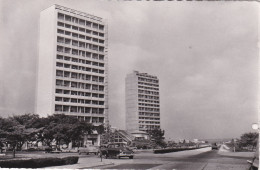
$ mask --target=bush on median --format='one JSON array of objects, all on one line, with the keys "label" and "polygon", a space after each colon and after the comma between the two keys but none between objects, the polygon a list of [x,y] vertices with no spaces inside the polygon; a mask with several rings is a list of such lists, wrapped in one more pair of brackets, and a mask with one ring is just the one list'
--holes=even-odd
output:
[{"label": "bush on median", "polygon": [[173,148],[159,149],[154,150],[154,152],[155,154],[164,153],[176,152],[189,150],[193,150],[207,147],[209,146],[201,146],[203,147],[199,147],[185,148]]},{"label": "bush on median", "polygon": [[75,156],[70,156],[72,157],[56,158],[40,158],[34,159],[20,160],[22,159],[14,160],[6,160],[0,161],[0,167],[3,168],[39,168],[52,166],[56,166],[72,164],[76,164],[78,161],[79,157]]}]

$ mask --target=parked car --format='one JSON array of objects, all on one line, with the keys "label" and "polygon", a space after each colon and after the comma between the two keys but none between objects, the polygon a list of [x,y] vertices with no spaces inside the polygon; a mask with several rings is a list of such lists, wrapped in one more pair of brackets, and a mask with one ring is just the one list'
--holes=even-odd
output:
[{"label": "parked car", "polygon": [[106,148],[104,148],[100,149],[101,155],[104,156],[106,157],[104,158],[108,158],[115,157],[119,159],[122,157],[128,157],[129,159],[133,159],[134,155],[133,153],[134,153],[131,149],[127,147],[125,143],[110,143],[112,144],[108,144]]},{"label": "parked car", "polygon": [[218,150],[219,148],[220,147],[216,144],[218,143],[213,143],[211,146],[212,150]]},{"label": "parked car", "polygon": [[48,147],[46,148],[45,149],[45,153],[61,153],[62,152],[59,148],[55,147],[51,148],[53,147]]},{"label": "parked car", "polygon": [[25,150],[26,151],[36,151],[40,150],[36,147],[31,147]]},{"label": "parked car", "polygon": [[91,153],[97,155],[99,152],[99,148],[97,146],[89,145],[91,146],[81,147],[79,148],[78,151],[79,154],[84,153],[88,154],[87,155]]}]

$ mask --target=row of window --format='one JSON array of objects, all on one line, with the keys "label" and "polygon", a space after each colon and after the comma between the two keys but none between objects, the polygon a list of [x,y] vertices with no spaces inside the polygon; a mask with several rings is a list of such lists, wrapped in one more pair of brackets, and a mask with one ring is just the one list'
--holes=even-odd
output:
[{"label": "row of window", "polygon": [[160,97],[156,96],[142,95],[140,95],[139,93],[138,98],[149,99],[159,100],[159,98]]},{"label": "row of window", "polygon": [[[73,40],[74,39],[77,39],[74,41],[79,41],[78,39],[82,40],[83,41],[88,41],[92,40],[88,38],[90,37],[81,34],[73,33],[68,31],[64,31],[64,30],[59,29],[58,28],[57,33],[62,34],[67,36],[71,36]],[[100,52],[104,52],[105,51],[101,49],[103,48],[104,50],[104,46],[100,46],[93,44],[88,43],[93,46],[89,46],[89,49],[98,51],[99,47],[100,48]],[[70,44],[71,39],[67,38],[65,39],[64,37],[64,44],[70,45],[74,45],[72,44]],[[87,43],[89,42],[84,42]],[[62,43],[61,41],[60,43]]]},{"label": "row of window", "polygon": [[139,102],[154,103],[159,103],[159,101],[155,100],[150,100],[138,99]]},{"label": "row of window", "polygon": [[59,12],[58,15],[58,19],[61,20],[67,21],[70,22],[84,26],[90,27],[96,29],[100,30],[104,30],[104,25],[97,23],[82,19],[72,16],[71,16],[64,14],[63,14]]},{"label": "row of window", "polygon": [[160,122],[148,121],[139,121],[139,124],[142,124],[140,123],[145,124],[160,124]]},{"label": "row of window", "polygon": [[[143,85],[144,85],[152,87],[159,87],[159,84],[154,84],[142,82],[138,82],[138,84]],[[158,90],[159,90],[159,89],[158,88]]]},{"label": "row of window", "polygon": [[144,86],[139,86],[138,84],[138,88],[149,90],[152,90],[159,91],[159,88],[148,87]]},{"label": "row of window", "polygon": [[138,80],[141,81],[149,82],[154,83],[159,83],[159,80],[157,80],[146,78],[138,77]]},{"label": "row of window", "polygon": [[77,116],[78,120],[80,121],[84,121],[90,123],[104,123],[104,118],[102,117],[97,117],[83,116]]},{"label": "row of window", "polygon": [[160,128],[160,125],[139,125],[140,130],[141,129],[145,129],[149,130],[152,129],[156,129]]},{"label": "row of window", "polygon": [[157,77],[155,76],[149,75],[146,73],[138,73],[135,75],[144,77],[149,78],[157,79]]},{"label": "row of window", "polygon": [[[83,49],[85,50],[80,50],[67,47],[63,47],[62,45],[66,43],[60,42],[59,41],[59,45],[57,47],[57,51],[59,52],[75,55],[79,55],[81,56],[87,53],[87,51],[83,51],[86,50],[92,50],[100,52],[104,52],[104,47],[96,45],[85,43],[87,44],[82,44],[81,48],[85,48]],[[71,46],[79,47],[79,45],[75,44]],[[87,55],[83,56],[84,57]],[[69,43],[68,45],[70,45]]]},{"label": "row of window", "polygon": [[69,90],[57,89],[54,91],[58,94],[72,95],[85,97],[89,97],[102,98],[102,99],[104,98],[104,94],[94,93],[85,92],[79,91]]},{"label": "row of window", "polygon": [[139,103],[139,106],[143,106],[156,107],[160,107],[160,106],[155,104],[151,104]]},{"label": "row of window", "polygon": [[150,108],[142,107],[138,107],[139,109],[139,111],[150,111],[159,112],[160,110],[161,109],[155,108]]},{"label": "row of window", "polygon": [[150,91],[146,90],[138,90],[138,93],[145,94],[155,95],[159,95],[159,92]]},{"label": "row of window", "polygon": [[[104,52],[104,46],[99,46],[94,44],[82,42],[83,41],[71,40],[71,39],[58,36],[57,39],[57,43],[64,44],[67,46],[71,46],[85,48],[93,50],[97,50],[103,52]],[[98,40],[97,43],[99,42]]]},{"label": "row of window", "polygon": [[88,81],[99,82],[104,83],[104,77],[96,76],[92,76],[88,74],[79,73],[64,71],[60,70],[56,70],[56,76],[61,77],[74,79],[79,80],[84,80]]},{"label": "row of window", "polygon": [[85,104],[101,105],[104,105],[104,101],[91,100],[79,99],[75,98],[59,97],[55,97],[55,101],[62,102],[74,103]]},{"label": "row of window", "polygon": [[159,113],[149,113],[143,112],[139,112],[139,116],[154,116],[158,117],[159,115]]},{"label": "row of window", "polygon": [[96,31],[93,31],[89,29],[87,29],[80,27],[68,24],[62,22],[58,22],[57,25],[61,27],[64,27],[68,29],[72,29],[74,31],[79,31],[85,34],[93,35],[97,36],[104,37],[104,33]]},{"label": "row of window", "polygon": [[[102,60],[103,62],[104,58],[104,55],[100,55],[99,53],[99,55],[96,53],[92,53],[88,51],[73,49],[71,51],[71,48],[59,46],[58,48],[57,46],[57,52],[60,56],[64,56],[64,54],[67,58],[70,57],[74,58],[81,57],[87,57],[89,61],[90,58],[97,60]],[[64,58],[65,60],[65,57]]]},{"label": "row of window", "polygon": [[57,55],[56,58],[59,60],[63,60],[67,62],[73,62],[77,64],[83,64],[83,65],[85,64],[91,66],[91,65],[93,66],[100,67],[104,67],[104,63],[99,62],[95,61],[86,60],[84,59],[80,59],[78,58],[65,56],[61,55]]},{"label": "row of window", "polygon": [[160,118],[155,118],[143,117],[139,117],[139,119],[152,120],[160,120]]},{"label": "row of window", "polygon": [[56,86],[61,86],[75,88],[87,89],[97,91],[104,91],[104,86],[102,85],[98,85],[86,83],[77,82],[62,80],[56,80]]},{"label": "row of window", "polygon": [[75,106],[59,105],[56,104],[55,107],[55,111],[58,112],[71,113],[69,112],[74,113],[79,113],[94,114],[104,114],[104,109],[102,108],[95,108],[87,107]]},{"label": "row of window", "polygon": [[[69,55],[65,55],[57,54],[56,58],[58,59],[62,59],[68,61],[74,61],[72,62],[76,61],[77,58],[78,60],[79,62],[84,64],[87,63],[87,64],[92,61],[89,60],[93,59],[96,60],[101,60],[102,63],[104,60],[104,55],[95,53],[88,52],[82,51],[84,52],[79,52],[80,55],[81,53],[80,57],[85,57],[89,58],[87,59],[78,58],[78,56],[72,56],[70,57]],[[97,62],[95,61],[93,61],[93,62]]]},{"label": "row of window", "polygon": [[62,67],[64,68],[77,70],[89,72],[101,74],[104,74],[104,70],[97,69],[93,68],[85,67],[76,65],[68,64],[60,62],[56,62],[56,66],[62,68]]}]

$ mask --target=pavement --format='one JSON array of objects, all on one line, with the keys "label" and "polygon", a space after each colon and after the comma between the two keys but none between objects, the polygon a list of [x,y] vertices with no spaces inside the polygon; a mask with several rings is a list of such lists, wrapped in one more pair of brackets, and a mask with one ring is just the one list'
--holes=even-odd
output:
[{"label": "pavement", "polygon": [[253,158],[254,156],[254,152],[233,152],[231,148],[230,148],[224,144],[223,144],[218,151],[218,154],[223,156],[232,157],[249,158]]},{"label": "pavement", "polygon": [[[52,169],[92,169],[97,168],[99,169],[103,167],[104,168],[115,165],[130,164],[134,164],[143,163],[144,160],[140,160],[137,158],[132,160],[126,159],[102,159],[102,160],[96,156],[92,155],[90,156],[80,156],[79,160],[77,164],[59,166],[47,167],[45,168]],[[211,147],[206,147],[208,148],[203,148],[199,149],[186,151],[176,152],[161,154],[154,154],[158,159],[163,158],[168,158],[166,157],[173,158],[183,158],[187,156],[187,155],[192,156],[194,156],[211,150]],[[240,158],[238,157],[245,158],[252,158],[254,153],[252,152],[231,152],[228,147],[227,149],[225,146],[221,146],[221,147],[217,153],[218,154],[225,157],[234,157]],[[137,151],[136,154],[140,154],[144,157],[149,157],[149,155],[153,154],[152,151]],[[151,164],[160,164],[163,162],[159,160],[150,159],[152,160],[147,159],[144,163]],[[220,166],[220,164],[216,165],[213,163],[209,164],[208,164],[206,169],[214,169],[213,167],[211,168],[211,166]],[[221,165],[220,169],[231,169],[226,167],[224,166],[231,166],[229,165]],[[204,166],[204,164],[193,162],[194,165],[197,164],[197,166]],[[237,170],[237,164],[235,167],[235,164],[233,170]],[[167,166],[166,165],[168,161],[166,161],[163,166]],[[164,169],[167,167],[160,167]],[[180,165],[183,166],[185,165]],[[185,168],[188,169],[190,168]]]},{"label": "pavement", "polygon": [[78,163],[76,164],[71,165],[55,166],[51,167],[47,167],[45,168],[52,169],[87,169],[97,167],[103,166],[114,165],[114,163],[112,159],[105,159],[103,158],[101,162],[101,158],[93,157],[80,157]]},{"label": "pavement", "polygon": [[[49,167],[46,168],[50,169],[91,169],[97,167],[99,168],[103,166],[106,167],[111,165],[115,165],[127,163],[131,163],[135,162],[136,163],[140,161],[135,160],[123,159],[125,158],[118,160],[120,159],[104,159],[98,158],[96,156],[94,157],[80,157],[78,162],[77,164],[69,165],[57,166]],[[190,155],[194,155],[205,152],[211,150],[211,148],[207,147],[209,148],[203,148],[194,150],[190,150],[186,151],[176,152],[161,154],[156,154],[157,157],[184,157],[188,154],[187,153]],[[144,150],[140,151],[137,151],[136,154],[141,154],[144,156],[153,154],[153,151],[151,150]],[[155,159],[150,161],[145,161],[148,163],[156,163]]]}]

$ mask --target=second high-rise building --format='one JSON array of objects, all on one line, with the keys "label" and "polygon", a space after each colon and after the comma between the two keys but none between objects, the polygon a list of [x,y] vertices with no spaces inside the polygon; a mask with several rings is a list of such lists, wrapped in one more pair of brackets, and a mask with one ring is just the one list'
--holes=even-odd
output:
[{"label": "second high-rise building", "polygon": [[142,73],[135,71],[132,73],[127,75],[125,82],[125,87],[126,117],[126,130],[130,132],[143,131],[147,132],[151,130],[160,128],[160,109],[159,86],[159,80],[156,76],[150,75],[146,73]]}]

